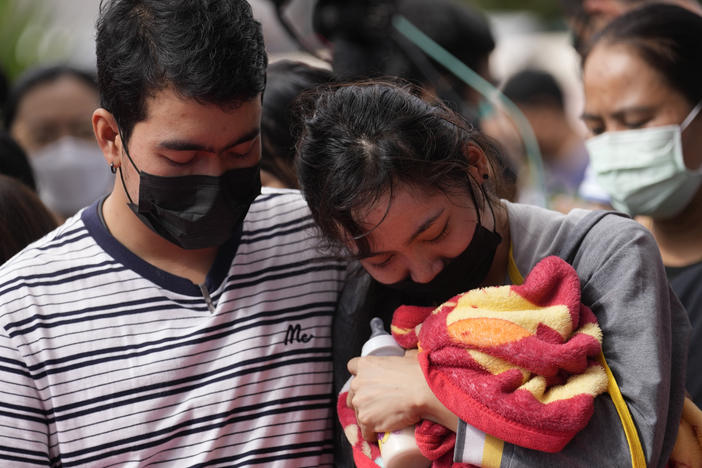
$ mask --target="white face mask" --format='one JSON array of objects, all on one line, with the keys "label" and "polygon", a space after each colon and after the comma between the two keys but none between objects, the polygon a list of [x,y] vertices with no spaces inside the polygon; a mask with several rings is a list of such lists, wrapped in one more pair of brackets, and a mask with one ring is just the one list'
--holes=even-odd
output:
[{"label": "white face mask", "polygon": [[44,147],[32,154],[29,159],[34,171],[39,197],[51,210],[65,217],[73,215],[81,208],[88,205],[97,199],[109,193],[114,183],[114,176],[110,171],[97,144],[72,137],[66,136]]},{"label": "white face mask", "polygon": [[691,111],[682,124],[603,133],[586,141],[591,164],[598,182],[610,194],[612,207],[632,215],[645,215],[660,219],[672,217],[678,214],[685,208],[702,184],[702,172],[687,170],[683,158],[681,134],[702,108],[702,101]]}]

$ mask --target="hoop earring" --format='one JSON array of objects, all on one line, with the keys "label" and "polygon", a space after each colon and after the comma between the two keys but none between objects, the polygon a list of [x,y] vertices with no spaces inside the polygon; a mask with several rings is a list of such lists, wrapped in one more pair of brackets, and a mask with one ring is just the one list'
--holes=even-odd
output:
[{"label": "hoop earring", "polygon": [[117,169],[114,165],[114,163],[110,163],[110,170],[112,174],[115,174],[117,171]]}]

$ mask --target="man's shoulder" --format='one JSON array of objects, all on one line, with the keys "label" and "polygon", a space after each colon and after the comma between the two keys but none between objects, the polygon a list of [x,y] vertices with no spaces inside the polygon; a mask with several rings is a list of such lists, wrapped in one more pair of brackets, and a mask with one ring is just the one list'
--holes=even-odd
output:
[{"label": "man's shoulder", "polygon": [[281,212],[296,211],[301,209],[305,212],[305,216],[310,214],[303,196],[299,190],[267,187],[262,187],[261,194],[256,198],[251,207],[250,212],[256,213],[265,210],[277,211]]},{"label": "man's shoulder", "polygon": [[307,224],[312,223],[311,215],[308,207],[304,199],[298,190],[288,189],[279,189],[264,187],[261,193],[252,204],[245,219],[244,230],[257,230],[264,229],[276,226],[302,224]]}]

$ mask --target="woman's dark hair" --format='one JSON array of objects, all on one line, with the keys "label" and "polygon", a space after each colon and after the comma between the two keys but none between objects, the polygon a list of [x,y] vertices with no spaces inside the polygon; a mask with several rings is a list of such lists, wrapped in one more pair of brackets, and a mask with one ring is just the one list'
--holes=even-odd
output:
[{"label": "woman's dark hair", "polygon": [[311,66],[304,63],[295,61],[282,60],[269,65],[267,73],[267,84],[263,99],[263,105],[261,125],[262,146],[261,169],[269,172],[290,188],[298,188],[297,176],[294,168],[295,148],[295,139],[292,127],[293,119],[293,104],[300,94],[317,86],[334,82],[332,71]]},{"label": "woman's dark hair", "polygon": [[228,108],[232,108],[259,95],[264,90],[267,59],[260,23],[253,19],[251,7],[245,0],[103,0],[97,25],[96,49],[98,82],[102,106],[114,116],[127,142],[135,124],[146,118],[145,99],[170,86],[183,97]]},{"label": "woman's dark hair", "polygon": [[0,130],[0,174],[16,178],[36,192],[36,184],[32,168],[25,152],[16,142],[6,130]]},{"label": "woman's dark hair", "polygon": [[[399,185],[408,186],[420,192],[440,191],[450,193],[468,190],[480,212],[485,209],[484,199],[490,198],[492,207],[498,206],[492,191],[499,182],[497,167],[498,149],[488,138],[470,128],[462,118],[442,104],[428,102],[419,97],[418,89],[385,82],[365,82],[322,89],[316,96],[310,98],[303,110],[304,124],[298,146],[298,178],[314,219],[331,246],[341,246],[353,236],[359,255],[366,255],[370,249],[366,237],[370,230],[358,223],[361,213]],[[471,179],[468,169],[472,166],[467,154],[468,145],[474,145],[485,153],[492,168],[490,184]]]},{"label": "woman's dark hair", "polygon": [[583,62],[587,60],[590,51],[600,43],[611,44],[622,44],[630,47],[646,62],[666,79],[670,86],[679,91],[693,104],[702,100],[702,28],[702,16],[687,9],[676,5],[661,3],[654,3],[636,8],[616,18],[601,31],[594,36],[584,57]]},{"label": "woman's dark hair", "polygon": [[20,103],[27,94],[38,86],[50,83],[64,77],[71,77],[91,88],[97,91],[96,75],[69,65],[61,64],[57,65],[43,66],[29,69],[19,77],[10,90],[3,113],[5,129],[9,130],[15,120]]},{"label": "woman's dark hair", "polygon": [[3,263],[30,243],[38,239],[52,230],[57,226],[56,220],[34,192],[17,179],[0,174],[0,240],[0,264]]}]

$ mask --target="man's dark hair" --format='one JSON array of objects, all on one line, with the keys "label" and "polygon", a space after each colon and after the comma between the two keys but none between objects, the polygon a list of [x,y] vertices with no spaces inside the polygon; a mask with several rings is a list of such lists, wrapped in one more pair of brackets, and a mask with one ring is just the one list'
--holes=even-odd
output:
[{"label": "man's dark hair", "polygon": [[128,140],[135,124],[146,118],[146,99],[162,89],[171,88],[182,97],[227,108],[234,107],[259,95],[264,89],[267,60],[260,23],[253,19],[251,6],[243,0],[103,0],[97,25],[96,54],[101,105],[115,117],[124,138]]},{"label": "man's dark hair", "polygon": [[559,84],[553,75],[546,71],[534,69],[525,69],[515,73],[507,79],[502,88],[502,93],[516,104],[533,105],[550,105],[562,111],[565,109],[564,98],[562,90]]},{"label": "man's dark hair", "polygon": [[27,94],[39,86],[50,83],[65,77],[72,77],[92,89],[98,90],[94,73],[66,64],[54,64],[56,65],[40,66],[28,69],[16,80],[7,97],[6,103],[3,114],[5,129],[9,130],[17,116],[17,112],[22,101]]}]

